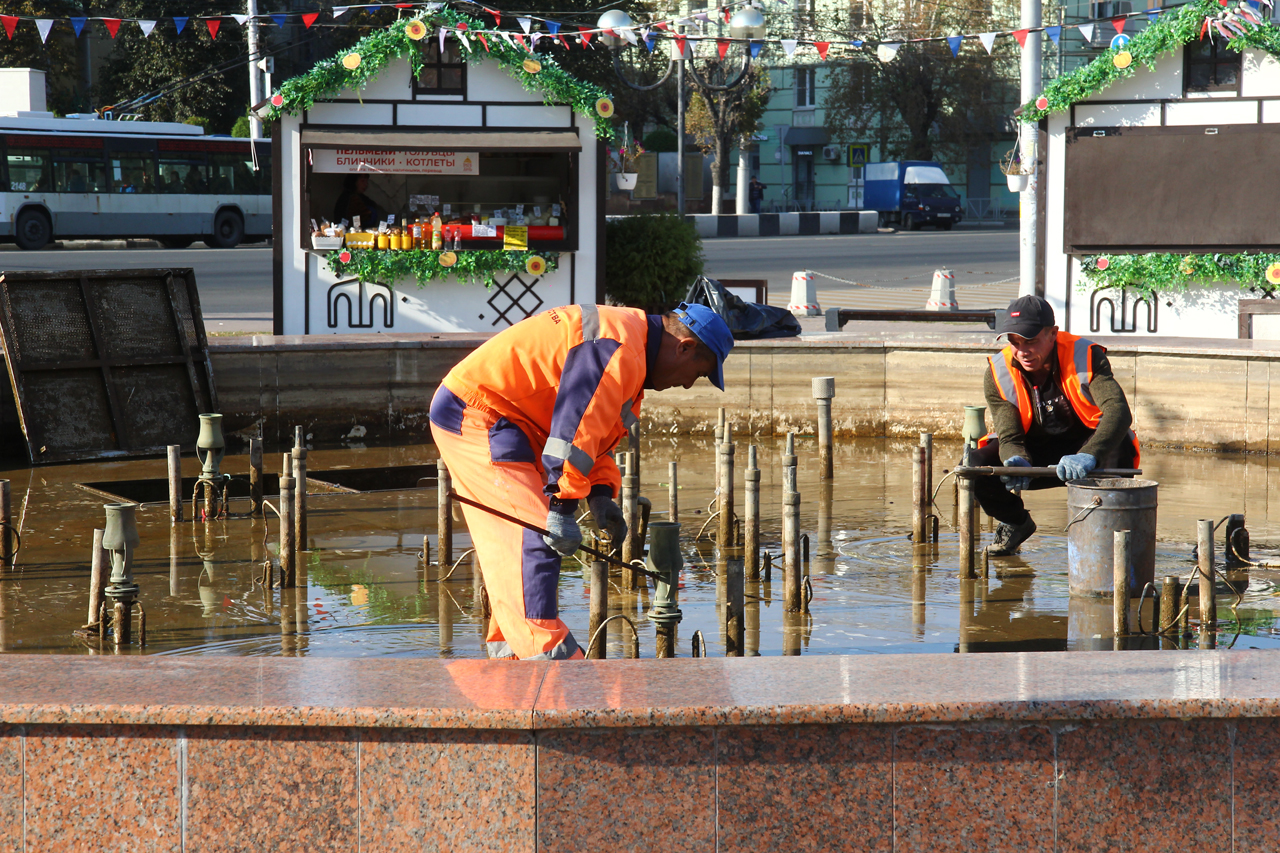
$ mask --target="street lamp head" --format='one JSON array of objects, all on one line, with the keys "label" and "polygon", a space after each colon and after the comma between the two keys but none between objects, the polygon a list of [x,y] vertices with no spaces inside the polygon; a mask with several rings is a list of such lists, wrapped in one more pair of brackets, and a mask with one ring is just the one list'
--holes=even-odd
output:
[{"label": "street lamp head", "polygon": [[601,32],[600,39],[607,47],[618,49],[625,47],[630,43],[616,31],[631,27],[634,23],[627,13],[619,9],[612,9],[601,15],[597,23],[598,28],[604,31],[612,30],[616,33],[612,35],[608,32]]},{"label": "street lamp head", "polygon": [[759,8],[754,6],[747,6],[734,13],[729,22],[731,38],[740,39],[760,40],[764,38],[766,32],[764,16]]}]

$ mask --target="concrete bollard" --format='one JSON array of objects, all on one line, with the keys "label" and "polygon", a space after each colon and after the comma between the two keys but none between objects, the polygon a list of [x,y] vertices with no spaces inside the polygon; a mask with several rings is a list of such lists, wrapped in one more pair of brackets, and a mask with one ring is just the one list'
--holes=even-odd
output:
[{"label": "concrete bollard", "polygon": [[295,522],[295,532],[296,544],[299,550],[309,550],[308,539],[306,496],[307,492],[307,469],[306,460],[307,452],[304,446],[295,446],[292,451],[293,471],[293,477],[295,481],[295,493],[293,507]]},{"label": "concrete bollard", "polygon": [[181,449],[179,445],[168,445],[167,449],[168,479],[171,523],[181,522],[183,518],[183,508],[184,498],[182,494],[181,461]]},{"label": "concrete bollard", "polygon": [[437,460],[437,479],[438,487],[437,510],[437,529],[438,535],[437,560],[442,572],[447,572],[453,561],[452,534],[452,519],[451,480],[446,463],[442,458]]},{"label": "concrete bollard", "polygon": [[1200,519],[1198,523],[1198,553],[1200,622],[1199,647],[1203,649],[1214,648],[1216,641],[1216,601],[1213,576],[1215,563],[1214,546],[1214,523],[1212,519]]},{"label": "concrete bollard", "polygon": [[939,269],[934,271],[930,296],[926,303],[925,309],[931,311],[954,312],[960,310],[955,295],[955,277],[951,270],[945,269]]},{"label": "concrete bollard", "polygon": [[759,499],[761,475],[757,458],[757,447],[751,444],[748,449],[748,466],[745,473],[745,507],[744,573],[746,581],[753,582],[760,580],[759,539],[760,505]]},{"label": "concrete bollard", "polygon": [[818,407],[818,434],[820,458],[820,478],[826,480],[833,479],[833,436],[832,403],[835,393],[835,377],[816,377],[811,380],[812,392]]},{"label": "concrete bollard", "polygon": [[249,451],[251,516],[256,518],[263,516],[264,485],[263,480],[263,447],[261,438],[251,438],[249,442]]},{"label": "concrete bollard", "polygon": [[797,316],[820,316],[822,312],[816,293],[816,286],[813,274],[806,270],[793,272],[791,287],[791,299],[786,309]]},{"label": "concrete bollard", "polygon": [[1130,600],[1129,577],[1129,565],[1131,561],[1130,548],[1130,530],[1119,530],[1113,532],[1113,625],[1114,649],[1121,650],[1124,646],[1124,640],[1129,632],[1129,608]]},{"label": "concrete bollard", "polygon": [[282,476],[280,480],[279,510],[280,522],[280,547],[279,554],[281,566],[282,588],[294,588],[297,584],[296,544],[296,530],[292,504],[295,486],[294,477]]}]

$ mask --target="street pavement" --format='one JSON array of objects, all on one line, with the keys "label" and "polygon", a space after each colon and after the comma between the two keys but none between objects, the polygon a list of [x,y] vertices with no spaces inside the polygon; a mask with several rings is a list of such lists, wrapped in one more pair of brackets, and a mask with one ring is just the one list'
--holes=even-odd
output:
[{"label": "street pavement", "polygon": [[[923,308],[928,297],[934,269],[947,268],[954,272],[958,304],[964,310],[1003,307],[1018,293],[1018,233],[1016,228],[965,228],[948,232],[934,231],[841,235],[706,239],[704,243],[705,271],[711,277],[768,279],[770,304],[787,305],[793,271],[807,268],[817,275],[819,303],[824,307],[895,309]],[[263,244],[226,249],[209,249],[198,243],[187,249],[124,248],[122,243],[84,243],[85,248],[52,248],[28,253],[10,245],[0,246],[0,270],[55,270],[190,267],[194,268],[207,329],[211,334],[238,331],[270,332],[272,305],[271,249]]]}]

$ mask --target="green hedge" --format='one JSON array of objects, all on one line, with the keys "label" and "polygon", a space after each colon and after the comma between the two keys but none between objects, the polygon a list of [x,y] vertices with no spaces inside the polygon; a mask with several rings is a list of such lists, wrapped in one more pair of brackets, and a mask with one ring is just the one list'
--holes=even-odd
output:
[{"label": "green hedge", "polygon": [[609,221],[606,228],[605,289],[608,303],[643,308],[650,313],[662,313],[682,301],[690,286],[704,268],[701,239],[692,223],[673,213],[625,216]]}]

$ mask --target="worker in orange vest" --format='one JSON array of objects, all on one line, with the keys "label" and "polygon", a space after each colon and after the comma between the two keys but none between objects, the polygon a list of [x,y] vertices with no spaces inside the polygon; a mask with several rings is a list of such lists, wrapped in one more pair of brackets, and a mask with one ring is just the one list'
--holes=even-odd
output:
[{"label": "worker in orange vest", "polygon": [[645,391],[690,386],[701,376],[723,391],[723,363],[734,342],[725,320],[706,306],[682,304],[664,315],[648,315],[640,309],[574,304],[537,314],[497,334],[452,369],[437,390],[429,410],[433,437],[460,495],[547,530],[547,537],[463,503],[463,509],[493,610],[486,637],[488,657],[550,660],[580,658],[585,654],[558,614],[557,590],[562,556],[573,555],[583,540],[577,521],[579,501],[585,498],[596,525],[617,545],[628,530],[616,501],[622,478],[611,453],[637,418]]},{"label": "worker in orange vest", "polygon": [[986,400],[995,428],[970,455],[971,466],[1055,467],[1058,479],[1005,476],[974,478],[974,494],[983,511],[1000,522],[989,550],[990,556],[1011,556],[1037,529],[1018,491],[1063,486],[1067,481],[1086,477],[1094,468],[1137,468],[1140,458],[1138,442],[1131,428],[1132,417],[1124,392],[1113,376],[1104,346],[1058,330],[1050,303],[1038,296],[1030,295],[1013,300],[996,334],[1008,340],[1001,353],[990,357],[984,381]]}]

